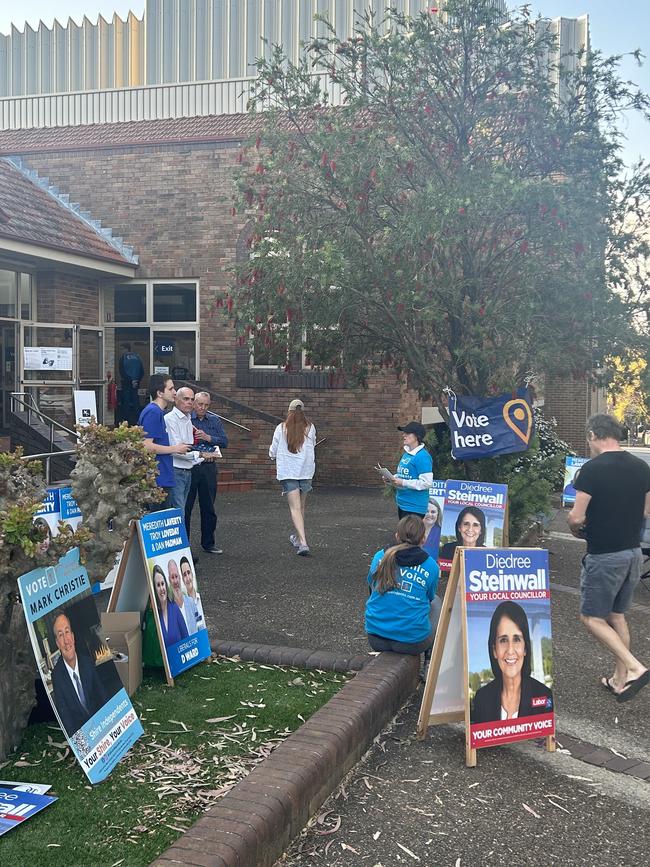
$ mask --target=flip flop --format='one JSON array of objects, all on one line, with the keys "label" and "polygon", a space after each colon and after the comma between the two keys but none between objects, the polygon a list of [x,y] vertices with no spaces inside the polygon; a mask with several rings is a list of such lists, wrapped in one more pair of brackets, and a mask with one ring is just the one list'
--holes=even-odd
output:
[{"label": "flip flop", "polygon": [[619,693],[616,696],[618,702],[624,702],[631,699],[645,686],[650,682],[650,670],[646,670],[641,676],[626,683],[626,687]]},{"label": "flip flop", "polygon": [[618,694],[614,688],[611,683],[611,679],[607,677],[603,676],[600,680],[601,685],[609,692],[614,695]]}]

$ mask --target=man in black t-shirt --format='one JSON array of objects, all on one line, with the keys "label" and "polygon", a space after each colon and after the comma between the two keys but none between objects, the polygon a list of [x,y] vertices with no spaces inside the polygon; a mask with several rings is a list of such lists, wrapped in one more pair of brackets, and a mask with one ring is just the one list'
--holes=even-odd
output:
[{"label": "man in black t-shirt", "polygon": [[601,678],[602,685],[620,701],[627,701],[650,681],[650,672],[630,651],[630,636],[625,616],[640,578],[641,561],[640,536],[644,514],[650,514],[650,465],[620,448],[622,430],[617,421],[609,415],[599,414],[590,418],[587,425],[587,439],[592,457],[582,468],[574,484],[577,492],[574,506],[567,517],[573,535],[587,540],[587,550],[581,575],[581,618],[586,627],[613,655],[616,663],[613,676]]}]

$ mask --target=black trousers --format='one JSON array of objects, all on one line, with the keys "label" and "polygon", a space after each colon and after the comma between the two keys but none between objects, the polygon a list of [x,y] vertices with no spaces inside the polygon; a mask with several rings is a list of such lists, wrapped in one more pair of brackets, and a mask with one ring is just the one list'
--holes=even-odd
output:
[{"label": "black trousers", "polygon": [[215,501],[217,492],[218,476],[216,463],[206,461],[192,468],[191,473],[191,484],[186,503],[185,514],[185,523],[189,540],[191,514],[198,493],[201,521],[201,545],[205,550],[215,546],[215,531],[217,524],[217,516],[215,508]]}]

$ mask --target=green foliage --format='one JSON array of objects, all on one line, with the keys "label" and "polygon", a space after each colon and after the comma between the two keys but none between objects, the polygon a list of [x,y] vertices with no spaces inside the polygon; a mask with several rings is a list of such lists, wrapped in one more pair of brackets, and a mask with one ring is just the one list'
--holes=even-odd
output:
[{"label": "green foliage", "polygon": [[[508,14],[510,27],[486,0],[448,0],[453,27],[440,15],[423,14],[413,20],[393,13],[386,22],[361,22],[350,40],[340,41],[332,28],[309,46],[309,58],[294,67],[276,47],[260,65],[250,110],[263,112],[261,137],[240,153],[237,208],[251,221],[250,258],[235,267],[227,309],[235,315],[242,344],[249,340],[285,359],[305,347],[316,365],[339,365],[351,381],[364,382],[370,372],[385,367],[407,373],[420,392],[442,407],[442,389],[449,385],[459,394],[482,394],[514,388],[528,369],[567,373],[587,371],[638,338],[630,320],[641,304],[629,263],[649,254],[636,233],[622,230],[631,211],[640,212],[650,190],[648,167],[641,166],[632,178],[621,179],[620,140],[615,124],[622,109],[635,108],[647,114],[648,98],[617,77],[618,60],[592,54],[575,59],[575,73],[561,72],[563,100],[559,100],[547,66],[554,40],[546,28],[534,25],[526,8]],[[315,72],[324,73],[343,95],[343,105],[332,109]]]},{"label": "green foliage", "polygon": [[553,677],[553,656],[552,641],[547,637],[542,637],[541,644],[543,663],[543,670],[545,677],[552,679]]},{"label": "green foliage", "polygon": [[77,463],[71,474],[73,494],[83,515],[83,526],[92,531],[92,540],[81,548],[92,581],[103,580],[112,567],[117,553],[121,550],[128,534],[131,520],[141,517],[150,505],[164,499],[164,492],[156,484],[157,465],[153,454],[145,450],[142,428],[124,423],[113,430],[97,423],[78,428],[80,438],[77,449]]}]

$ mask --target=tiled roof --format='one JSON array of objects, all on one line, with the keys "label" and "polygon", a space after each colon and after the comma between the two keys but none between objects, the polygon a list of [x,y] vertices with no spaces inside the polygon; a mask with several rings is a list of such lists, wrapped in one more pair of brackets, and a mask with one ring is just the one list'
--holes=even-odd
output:
[{"label": "tiled roof", "polygon": [[47,179],[40,179],[36,173],[25,168],[19,160],[0,158],[0,237],[24,243],[124,265],[137,265],[138,260],[132,249],[124,244],[120,238],[113,238],[111,231],[82,211],[79,206],[69,202],[69,197],[49,185]]},{"label": "tiled roof", "polygon": [[115,123],[0,131],[0,155],[26,154],[33,152],[91,148],[92,149],[124,146],[199,141],[239,141],[253,135],[261,126],[263,118],[244,114],[231,114]]}]

